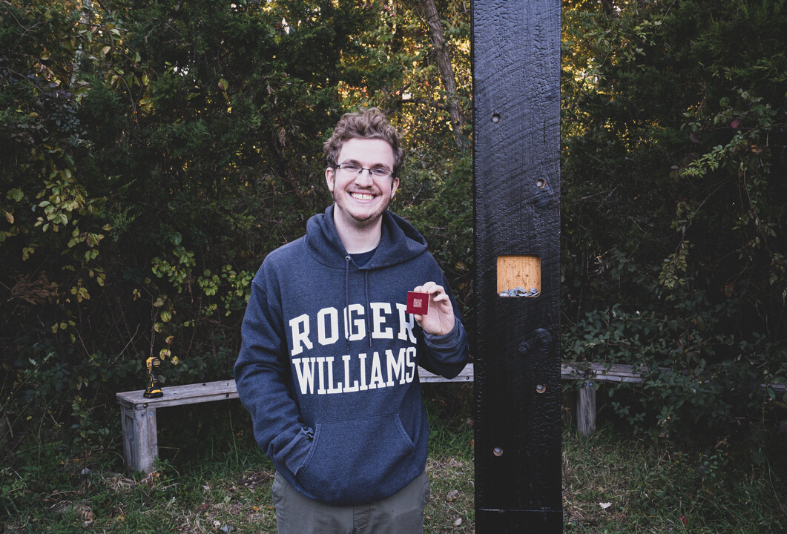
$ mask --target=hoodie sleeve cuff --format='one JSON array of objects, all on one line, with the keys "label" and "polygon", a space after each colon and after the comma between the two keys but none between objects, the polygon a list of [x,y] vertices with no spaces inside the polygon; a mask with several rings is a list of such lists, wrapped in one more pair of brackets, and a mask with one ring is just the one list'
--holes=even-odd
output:
[{"label": "hoodie sleeve cuff", "polygon": [[455,347],[459,342],[462,336],[462,332],[463,328],[459,319],[455,317],[455,323],[453,329],[445,335],[434,335],[424,332],[424,338],[428,346],[438,349],[443,349]]}]

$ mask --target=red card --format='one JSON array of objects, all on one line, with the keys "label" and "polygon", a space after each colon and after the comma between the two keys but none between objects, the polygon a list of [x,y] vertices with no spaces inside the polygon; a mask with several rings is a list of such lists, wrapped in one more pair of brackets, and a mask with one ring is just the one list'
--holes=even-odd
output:
[{"label": "red card", "polygon": [[424,293],[409,291],[407,295],[407,313],[422,315],[427,315],[430,294]]}]

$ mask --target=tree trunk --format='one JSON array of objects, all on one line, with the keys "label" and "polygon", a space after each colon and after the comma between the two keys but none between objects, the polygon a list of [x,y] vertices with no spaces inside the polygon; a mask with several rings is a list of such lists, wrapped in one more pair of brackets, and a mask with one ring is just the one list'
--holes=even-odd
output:
[{"label": "tree trunk", "polygon": [[461,127],[464,121],[457,102],[456,85],[448,47],[445,41],[443,29],[440,17],[434,0],[422,0],[425,16],[431,31],[431,40],[436,52],[438,65],[445,90],[448,95],[448,107],[457,146],[462,148],[464,144],[461,135]]},{"label": "tree trunk", "polygon": [[[72,91],[78,75],[79,64],[84,54],[81,42],[79,48],[75,51],[74,60],[72,64],[72,71],[69,85]],[[92,8],[92,0],[82,0],[82,5],[83,11],[80,19],[81,23],[87,31],[90,31],[90,23],[91,21],[89,12]]]}]

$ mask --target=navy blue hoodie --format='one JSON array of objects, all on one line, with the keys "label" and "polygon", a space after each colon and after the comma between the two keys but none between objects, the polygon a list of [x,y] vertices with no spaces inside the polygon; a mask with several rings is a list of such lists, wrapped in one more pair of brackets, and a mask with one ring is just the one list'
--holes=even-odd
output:
[{"label": "navy blue hoodie", "polygon": [[[425,239],[409,223],[387,211],[383,214],[381,241],[372,258],[360,269],[347,253],[335,229],[332,206],[307,222],[307,235],[268,254],[253,281],[251,295],[242,326],[242,347],[234,369],[240,400],[251,413],[256,440],[282,476],[304,496],[333,505],[358,505],[378,501],[399,491],[425,470],[429,429],[421,400],[418,365],[450,378],[462,371],[468,356],[467,338],[456,303],[441,270],[427,249]],[[429,281],[443,285],[451,298],[456,318],[454,330],[443,336],[426,335],[406,310],[407,292]]]}]

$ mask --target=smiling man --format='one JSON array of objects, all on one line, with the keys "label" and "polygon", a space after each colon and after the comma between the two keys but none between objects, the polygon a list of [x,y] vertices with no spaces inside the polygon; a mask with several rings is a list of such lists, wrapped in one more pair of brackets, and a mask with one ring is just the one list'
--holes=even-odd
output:
[{"label": "smiling man", "polygon": [[[240,399],[252,415],[255,439],[277,469],[273,490],[279,534],[332,533],[414,534],[423,531],[423,511],[430,495],[425,469],[429,430],[420,392],[418,365],[449,378],[457,375],[464,367],[468,353],[467,336],[446,280],[419,231],[387,209],[398,187],[404,152],[397,132],[380,111],[374,108],[342,117],[324,148],[327,162],[325,177],[335,203],[308,221],[306,235],[268,255],[254,279],[242,330],[243,344],[234,370]],[[423,315],[407,313],[407,291],[428,294],[428,311]]]}]

